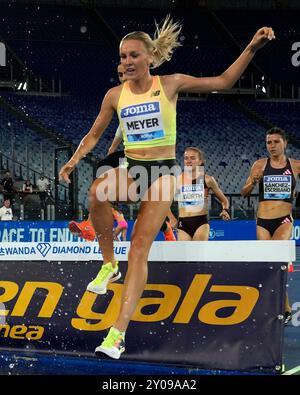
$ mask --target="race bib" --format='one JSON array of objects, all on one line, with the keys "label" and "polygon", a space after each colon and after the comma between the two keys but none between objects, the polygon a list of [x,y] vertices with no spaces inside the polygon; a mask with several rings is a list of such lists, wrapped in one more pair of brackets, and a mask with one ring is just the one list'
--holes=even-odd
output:
[{"label": "race bib", "polygon": [[197,211],[202,209],[204,205],[204,184],[203,180],[199,180],[199,183],[195,184],[186,185],[182,185],[180,189],[180,193],[178,198],[178,202],[179,208],[184,208],[189,211]]},{"label": "race bib", "polygon": [[292,188],[292,175],[274,175],[268,176],[268,175],[263,177],[264,197],[265,200],[282,200],[291,198]]},{"label": "race bib", "polygon": [[160,102],[156,101],[156,102],[145,103],[137,105],[130,106],[122,109],[120,115],[121,120],[128,142],[136,142],[151,141],[164,138],[165,136],[165,132],[163,126],[162,116],[160,106]]}]

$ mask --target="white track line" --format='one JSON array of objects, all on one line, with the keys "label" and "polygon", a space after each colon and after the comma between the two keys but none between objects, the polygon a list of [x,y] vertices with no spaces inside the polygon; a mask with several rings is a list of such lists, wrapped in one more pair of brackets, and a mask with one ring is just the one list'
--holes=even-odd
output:
[{"label": "white track line", "polygon": [[292,375],[300,371],[300,365],[298,366],[297,366],[289,370],[284,372],[282,375]]}]

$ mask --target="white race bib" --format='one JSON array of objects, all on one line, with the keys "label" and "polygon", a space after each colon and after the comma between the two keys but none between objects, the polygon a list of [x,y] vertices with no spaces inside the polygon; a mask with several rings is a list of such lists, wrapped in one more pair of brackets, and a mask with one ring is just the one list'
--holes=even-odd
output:
[{"label": "white race bib", "polygon": [[129,143],[157,140],[165,137],[165,132],[163,126],[162,116],[160,108],[160,104],[159,100],[154,102],[144,103],[123,108],[120,113],[120,116],[123,127]]},{"label": "white race bib", "polygon": [[263,177],[264,197],[265,200],[282,200],[291,198],[292,188],[292,175],[272,175],[270,176],[268,175]]},{"label": "white race bib", "polygon": [[183,208],[188,211],[197,211],[201,210],[204,206],[204,199],[205,195],[204,186],[204,180],[202,179],[203,180],[199,180],[199,182],[195,184],[191,184],[183,185],[180,188],[180,193],[178,198],[178,202],[179,208]]}]

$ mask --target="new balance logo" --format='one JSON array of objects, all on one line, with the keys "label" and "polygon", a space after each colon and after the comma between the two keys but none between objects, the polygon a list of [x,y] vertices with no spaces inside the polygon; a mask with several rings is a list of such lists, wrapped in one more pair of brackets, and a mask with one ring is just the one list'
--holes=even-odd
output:
[{"label": "new balance logo", "polygon": [[158,91],[155,91],[151,93],[151,97],[154,96],[159,96],[160,94],[160,90],[156,90]]},{"label": "new balance logo", "polygon": [[48,253],[51,248],[51,245],[48,243],[39,243],[37,246],[37,250],[40,252],[43,257],[45,257]]}]

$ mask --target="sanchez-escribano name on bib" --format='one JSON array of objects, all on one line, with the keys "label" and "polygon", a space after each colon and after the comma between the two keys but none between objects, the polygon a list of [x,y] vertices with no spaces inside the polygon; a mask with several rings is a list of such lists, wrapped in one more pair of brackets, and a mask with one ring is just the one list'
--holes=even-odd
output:
[{"label": "sanchez-escribano name on bib", "polygon": [[271,200],[276,199],[280,200],[287,199],[291,197],[292,187],[292,175],[274,175],[270,176],[263,176],[264,195],[264,199],[269,199]]}]

